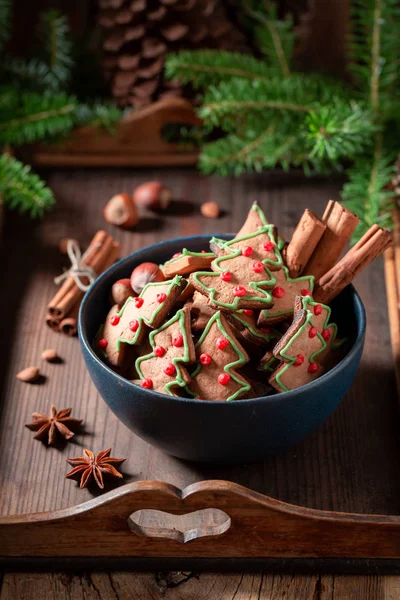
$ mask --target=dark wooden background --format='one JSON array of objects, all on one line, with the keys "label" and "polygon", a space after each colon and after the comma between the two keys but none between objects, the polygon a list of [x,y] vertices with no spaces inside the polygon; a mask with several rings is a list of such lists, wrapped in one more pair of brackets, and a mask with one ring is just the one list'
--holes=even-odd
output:
[{"label": "dark wooden background", "polygon": [[[32,223],[29,219],[7,214],[2,244],[0,311],[2,315],[0,377],[0,514],[15,514],[73,506],[91,498],[91,492],[64,478],[67,468],[65,458],[79,455],[84,446],[98,451],[111,445],[114,456],[128,456],[124,466],[125,482],[143,479],[161,479],[182,487],[202,479],[227,479],[288,502],[323,509],[391,514],[400,514],[400,477],[399,420],[390,347],[382,263],[380,259],[358,278],[357,285],[367,309],[368,329],[365,353],[355,383],[337,411],[321,428],[302,443],[280,455],[255,464],[225,467],[195,465],[169,457],[132,435],[107,408],[93,386],[83,364],[77,339],[68,339],[47,329],[43,323],[47,303],[54,292],[53,277],[60,272],[63,261],[57,250],[59,239],[70,235],[86,246],[97,229],[105,227],[121,242],[123,255],[159,240],[182,235],[237,231],[253,201],[258,200],[286,238],[306,206],[321,214],[328,198],[338,198],[341,181],[264,175],[229,179],[205,178],[194,170],[154,170],[147,171],[103,170],[56,171],[48,177],[57,197],[57,209],[42,222]],[[399,578],[376,575],[367,577],[316,575],[233,574],[172,575],[114,572],[88,573],[3,573],[0,589],[0,600],[11,598],[162,598],[257,599],[399,598]],[[138,228],[126,233],[103,223],[102,208],[113,193],[130,192],[138,183],[158,177],[173,189],[176,199],[165,216],[143,215]],[[24,427],[33,411],[46,412],[52,402],[59,408],[73,406],[75,416],[85,419],[85,430],[61,451],[32,440],[32,434]],[[28,365],[40,364],[47,379],[40,385],[27,385],[15,380],[15,372]],[[204,219],[199,212],[200,203],[209,200],[218,201],[224,213],[218,221]],[[40,362],[40,352],[47,347],[55,347],[65,362],[59,366]]]}]

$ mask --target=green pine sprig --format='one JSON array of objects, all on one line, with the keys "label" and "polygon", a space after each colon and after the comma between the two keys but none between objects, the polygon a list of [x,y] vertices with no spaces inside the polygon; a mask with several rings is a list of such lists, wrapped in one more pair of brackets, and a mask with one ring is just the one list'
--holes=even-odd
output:
[{"label": "green pine sprig", "polygon": [[23,213],[27,212],[33,217],[40,217],[54,205],[54,196],[52,192],[38,176],[32,172],[31,168],[12,157],[4,153],[0,157],[0,192],[4,203],[12,209],[16,209]]}]

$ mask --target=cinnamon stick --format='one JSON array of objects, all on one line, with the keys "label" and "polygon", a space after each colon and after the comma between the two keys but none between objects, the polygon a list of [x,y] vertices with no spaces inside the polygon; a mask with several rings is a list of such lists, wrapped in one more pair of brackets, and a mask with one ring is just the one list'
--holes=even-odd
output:
[{"label": "cinnamon stick", "polygon": [[290,277],[298,277],[303,271],[310,259],[315,249],[326,229],[326,224],[310,210],[306,209],[301,218],[285,251],[286,264],[289,270]]},{"label": "cinnamon stick", "polygon": [[330,200],[322,217],[322,222],[327,226],[323,234],[304,270],[304,275],[313,275],[316,281],[319,279],[334,266],[351,237],[359,222],[359,218],[353,213],[343,206],[338,202]]},{"label": "cinnamon stick", "polygon": [[46,324],[54,331],[58,332],[60,331],[59,327],[60,323],[60,320],[47,313],[46,316]]},{"label": "cinnamon stick", "polygon": [[396,263],[396,251],[398,248],[395,237],[394,247],[390,247],[385,251],[384,256],[385,280],[390,330],[392,353],[394,364],[397,389],[399,404],[400,402],[400,313],[399,306],[400,298],[398,293],[399,287],[400,272]]},{"label": "cinnamon stick", "polygon": [[59,331],[70,337],[77,335],[77,326],[79,309],[80,303],[77,303],[72,309],[66,318],[62,319],[59,326]]},{"label": "cinnamon stick", "polygon": [[364,235],[347,253],[339,262],[320,278],[314,290],[314,299],[318,302],[329,304],[357,275],[386,249],[392,242],[392,234],[388,231],[379,227],[378,225],[373,225]]},{"label": "cinnamon stick", "polygon": [[[77,334],[77,327],[78,317],[80,305],[80,299],[72,307],[70,311],[66,317],[59,322],[58,330],[66,335],[71,337]],[[105,262],[102,266],[102,272],[108,268],[116,261],[119,256],[120,246],[118,242],[113,242],[112,245],[111,251]]]},{"label": "cinnamon stick", "polygon": [[[73,306],[83,298],[84,293],[76,284],[72,275],[62,285],[48,305],[48,313],[53,317],[60,319],[66,317]],[[105,269],[105,265],[113,250],[115,242],[112,237],[103,231],[99,231],[94,237],[88,249],[87,256],[83,259],[82,263],[89,266],[98,274],[102,273]]]}]

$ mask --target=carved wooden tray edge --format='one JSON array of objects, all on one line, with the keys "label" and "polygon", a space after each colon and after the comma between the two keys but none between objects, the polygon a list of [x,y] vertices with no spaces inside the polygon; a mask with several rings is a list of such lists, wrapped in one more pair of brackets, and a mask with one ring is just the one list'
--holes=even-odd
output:
[{"label": "carved wooden tray edge", "polygon": [[[0,556],[2,560],[23,557],[47,558],[60,556],[73,558],[98,557],[131,558],[194,558],[211,559],[234,558],[297,559],[328,558],[365,559],[400,559],[400,516],[395,516],[332,512],[291,505],[230,482],[215,480],[198,482],[182,490],[164,482],[143,480],[126,485],[75,507],[42,513],[2,517],[0,521]],[[150,528],[140,530],[131,520],[131,515],[139,510],[150,509],[178,515],[204,510],[209,508],[218,509],[226,514],[229,521],[227,526],[206,525],[178,536],[175,531],[151,532]]]}]

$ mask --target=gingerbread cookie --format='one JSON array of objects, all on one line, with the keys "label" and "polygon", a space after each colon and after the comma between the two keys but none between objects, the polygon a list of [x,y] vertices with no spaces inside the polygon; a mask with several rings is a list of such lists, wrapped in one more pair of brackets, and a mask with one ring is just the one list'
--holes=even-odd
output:
[{"label": "gingerbread cookie", "polygon": [[272,342],[275,342],[282,336],[277,330],[270,327],[265,327],[261,328],[257,327],[257,315],[253,309],[242,309],[233,313],[226,313],[226,317],[233,328],[236,336],[242,343],[249,343],[261,347],[265,347],[270,346]]},{"label": "gingerbread cookie", "polygon": [[202,252],[193,252],[183,248],[181,252],[176,253],[172,258],[163,265],[159,265],[166,279],[176,275],[186,275],[198,270],[208,269],[210,266],[212,261],[215,257],[213,253],[204,251]]},{"label": "gingerbread cookie", "polygon": [[[265,215],[263,211],[256,201],[252,205],[249,212],[245,222],[242,227],[236,235],[235,238],[236,239],[249,234],[256,232],[259,228],[269,224],[269,222]],[[279,236],[277,240],[278,249],[281,250],[284,248],[285,244],[284,240]]]},{"label": "gingerbread cookie", "polygon": [[309,297],[297,297],[296,302],[296,311],[292,324],[275,347],[273,351],[274,356],[283,362],[274,370],[269,380],[270,384],[279,391],[287,391],[291,389],[295,389],[312,381],[321,375],[332,363],[332,350],[336,349],[343,343],[336,340],[337,328],[335,324],[329,324],[330,312],[329,307],[315,302]]},{"label": "gingerbread cookie", "polygon": [[127,360],[126,355],[129,345],[140,344],[146,331],[146,327],[157,328],[163,321],[181,293],[186,281],[177,275],[173,280],[150,283],[145,286],[138,297],[129,297],[121,309],[116,305],[111,308],[105,322],[103,330],[103,336],[97,343],[104,353],[109,363],[114,366],[123,364]]},{"label": "gingerbread cookie", "polygon": [[190,377],[186,369],[187,365],[194,362],[196,356],[190,328],[190,312],[185,309],[179,309],[172,318],[159,328],[151,332],[149,338],[152,349],[151,353],[140,357],[136,361],[136,370],[140,379],[140,385],[145,388],[170,395],[175,395],[175,388],[184,388],[190,381]]},{"label": "gingerbread cookie", "polygon": [[193,299],[190,305],[191,317],[191,326],[193,332],[203,332],[207,324],[210,319],[215,313],[216,309],[209,304],[208,298],[196,290],[193,295]]},{"label": "gingerbread cookie", "polygon": [[233,311],[243,308],[265,308],[271,306],[273,302],[271,291],[275,281],[271,272],[282,268],[282,258],[275,242],[275,227],[270,225],[260,228],[257,232],[241,238],[224,242],[224,255],[218,257],[211,264],[212,272],[199,271],[191,274],[190,279],[196,289],[208,297],[211,305],[217,309]]},{"label": "gingerbread cookie", "polygon": [[212,400],[229,401],[247,396],[251,388],[251,384],[236,371],[250,360],[247,353],[235,337],[226,319],[219,310],[210,319],[202,335],[196,345],[196,358],[198,362],[198,366],[192,374],[192,381],[189,386],[189,391],[195,398]]},{"label": "gingerbread cookie", "polygon": [[271,292],[273,297],[273,307],[262,310],[257,323],[259,327],[267,327],[285,320],[289,318],[293,315],[294,311],[295,298],[299,295],[311,297],[314,285],[314,280],[313,276],[303,276],[296,278],[290,278],[288,268],[283,266],[282,270],[273,272],[274,286]]}]

